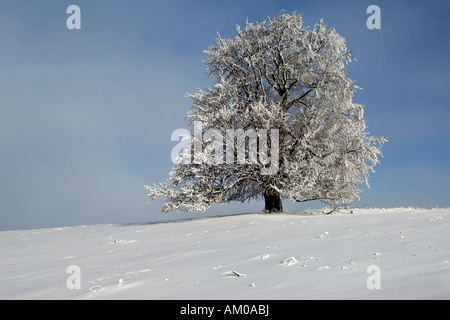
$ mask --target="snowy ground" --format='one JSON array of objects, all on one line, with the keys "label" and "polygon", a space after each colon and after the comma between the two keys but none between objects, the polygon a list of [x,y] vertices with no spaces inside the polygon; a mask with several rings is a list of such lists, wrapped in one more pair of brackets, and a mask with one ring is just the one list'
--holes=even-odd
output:
[{"label": "snowy ground", "polygon": [[[329,215],[303,213],[289,214],[250,214],[155,224],[99,225],[49,229],[0,232],[0,299],[450,299],[450,209],[355,209],[352,214],[347,210]],[[79,275],[81,289],[70,290],[66,284],[75,285]],[[380,284],[380,289],[368,289],[368,278],[371,285]],[[68,269],[72,265],[79,266],[79,272]]]}]

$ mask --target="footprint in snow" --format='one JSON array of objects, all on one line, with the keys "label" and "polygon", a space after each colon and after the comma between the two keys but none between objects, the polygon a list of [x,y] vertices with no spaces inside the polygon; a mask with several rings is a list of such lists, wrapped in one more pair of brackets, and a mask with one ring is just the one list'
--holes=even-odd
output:
[{"label": "footprint in snow", "polygon": [[91,297],[95,295],[99,292],[104,290],[105,288],[101,287],[103,286],[97,285],[95,286],[93,286],[89,288],[89,292],[86,297],[86,299],[90,299]]},{"label": "footprint in snow", "polygon": [[289,257],[287,258],[283,261],[281,263],[282,266],[288,266],[293,265],[299,262],[294,258],[296,257]]},{"label": "footprint in snow", "polygon": [[103,287],[99,285],[95,285],[97,286],[90,287],[89,290],[89,291],[93,292],[91,291],[96,291],[102,289]]},{"label": "footprint in snow", "polygon": [[327,266],[323,266],[317,269],[316,270],[316,271],[320,271],[329,269],[332,267]]},{"label": "footprint in snow", "polygon": [[109,244],[113,244],[122,243],[128,241],[125,239],[116,239],[114,240],[109,242]]},{"label": "footprint in snow", "polygon": [[270,256],[270,254],[266,254],[262,255],[259,255],[252,258],[252,260],[264,260],[269,258]]},{"label": "footprint in snow", "polygon": [[324,232],[319,236],[315,238],[317,238],[324,239],[322,238],[327,238],[327,237],[329,234],[329,232]]}]

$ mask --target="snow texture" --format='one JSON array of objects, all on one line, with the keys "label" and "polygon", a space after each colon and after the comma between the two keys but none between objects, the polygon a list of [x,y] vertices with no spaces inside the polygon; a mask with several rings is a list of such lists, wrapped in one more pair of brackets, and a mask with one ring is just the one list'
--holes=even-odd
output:
[{"label": "snow texture", "polygon": [[[402,208],[398,209],[353,209],[330,215],[314,212],[279,214],[249,214],[188,220],[169,223],[114,225],[97,225],[62,228],[0,232],[0,299],[449,299],[450,292],[450,209],[431,209]],[[68,266],[78,266],[80,271],[80,289],[69,289],[66,284],[71,274],[67,273]],[[367,283],[372,274],[367,270],[371,266],[379,266],[380,289],[369,289]]]}]

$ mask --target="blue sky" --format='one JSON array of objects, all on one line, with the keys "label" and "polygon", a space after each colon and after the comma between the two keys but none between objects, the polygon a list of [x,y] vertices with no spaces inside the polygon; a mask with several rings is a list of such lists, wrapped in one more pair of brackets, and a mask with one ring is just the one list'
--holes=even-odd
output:
[{"label": "blue sky", "polygon": [[[200,216],[196,214],[161,213],[162,200],[148,205],[143,185],[165,181],[172,166],[170,155],[175,142],[169,141],[172,130],[188,127],[184,119],[191,102],[185,95],[210,86],[202,60],[206,57],[203,51],[213,44],[218,31],[222,37],[234,37],[236,24],[243,25],[247,19],[254,22],[276,15],[281,11],[302,13],[306,25],[313,25],[322,18],[347,40],[347,46],[358,60],[348,67],[351,78],[364,89],[356,94],[354,100],[366,106],[365,116],[371,135],[389,137],[389,142],[382,147],[384,156],[371,179],[371,189],[364,191],[356,206],[387,207],[397,206],[450,207],[449,133],[450,107],[450,45],[448,40],[450,8],[448,1],[273,1],[197,1],[53,0],[39,1],[1,0],[0,8],[0,230],[36,228],[87,224],[159,221]],[[259,211],[264,207],[261,202],[211,207],[205,215]],[[67,8],[72,3],[81,8],[81,30],[70,30],[66,28]],[[377,4],[381,10],[381,30],[369,30],[366,26],[367,6]],[[290,210],[307,209],[315,204],[292,204],[285,200],[285,207]]]}]

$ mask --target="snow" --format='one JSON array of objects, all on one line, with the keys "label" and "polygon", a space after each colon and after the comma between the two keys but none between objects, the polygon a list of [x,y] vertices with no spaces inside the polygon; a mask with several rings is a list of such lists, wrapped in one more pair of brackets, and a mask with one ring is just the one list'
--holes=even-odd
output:
[{"label": "snow", "polygon": [[[450,209],[397,208],[393,209],[353,209],[327,215],[316,212],[307,212],[284,214],[248,214],[187,220],[167,223],[115,225],[111,224],[34,230],[0,231],[0,299],[317,299],[448,299],[450,295]],[[69,289],[67,284],[73,275],[71,266],[79,266],[80,289]],[[377,266],[379,271],[379,289],[368,289]]]}]

